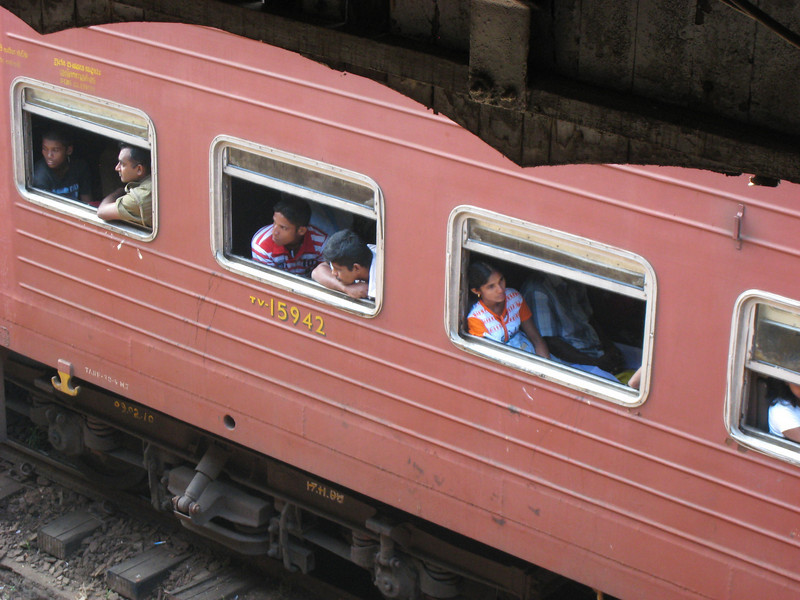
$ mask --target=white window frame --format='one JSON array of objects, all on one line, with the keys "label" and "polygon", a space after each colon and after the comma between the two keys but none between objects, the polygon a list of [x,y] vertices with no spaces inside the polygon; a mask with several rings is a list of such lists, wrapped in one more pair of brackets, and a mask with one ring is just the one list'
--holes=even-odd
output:
[{"label": "white window frame", "polygon": [[[649,263],[638,255],[591,240],[472,206],[458,206],[451,213],[448,226],[448,239],[445,329],[451,341],[462,350],[539,377],[555,381],[574,389],[620,405],[634,407],[642,404],[647,396],[651,374],[656,298],[656,282],[655,273]],[[642,354],[643,376],[638,390],[504,345],[467,334],[463,329],[466,309],[467,290],[463,288],[470,255],[511,262],[528,268],[551,273],[645,301],[645,311]],[[507,247],[470,237],[471,224],[512,243]],[[540,249],[551,254],[551,260],[512,248],[515,244],[517,248]],[[614,273],[620,274],[619,281],[608,276]],[[564,258],[552,261],[555,254]],[[583,270],[574,266],[583,264]]]},{"label": "white window frame", "polygon": [[757,430],[743,423],[749,403],[756,400],[753,396],[753,377],[758,376],[770,377],[793,383],[800,384],[800,364],[793,369],[775,364],[766,359],[759,359],[755,351],[756,316],[758,308],[762,306],[785,313],[786,320],[796,320],[790,327],[800,331],[800,302],[795,300],[760,290],[748,290],[740,295],[736,302],[733,317],[728,369],[728,381],[725,403],[725,425],[731,437],[741,445],[796,465],[800,465],[800,445],[790,440]]},{"label": "white window frame", "polygon": [[[222,135],[212,141],[210,156],[211,196],[211,241],[214,258],[223,268],[256,281],[325,303],[360,316],[371,318],[377,315],[381,309],[383,297],[384,265],[384,204],[382,191],[376,182],[365,175],[308,158],[238,138]],[[326,288],[313,280],[263,265],[247,257],[233,255],[230,251],[230,222],[227,217],[230,199],[225,190],[225,177],[235,177],[272,189],[285,192],[375,221],[376,232],[374,273],[377,280],[375,301],[353,299],[345,294]],[[292,182],[271,177],[267,174],[246,170],[227,164],[226,149],[235,149],[327,177],[370,190],[371,196],[369,203],[359,203]]]},{"label": "white window frame", "polygon": [[[11,91],[12,106],[11,121],[15,183],[20,195],[32,203],[141,241],[151,241],[156,237],[158,221],[156,138],[152,120],[141,110],[21,76],[12,82]],[[33,172],[33,165],[40,152],[33,139],[28,115],[37,115],[67,125],[107,137],[112,140],[129,143],[149,150],[151,155],[152,205],[152,229],[140,228],[122,221],[106,221],[97,217],[97,209],[77,201],[29,186]],[[27,101],[26,90],[50,100],[38,101]]]}]

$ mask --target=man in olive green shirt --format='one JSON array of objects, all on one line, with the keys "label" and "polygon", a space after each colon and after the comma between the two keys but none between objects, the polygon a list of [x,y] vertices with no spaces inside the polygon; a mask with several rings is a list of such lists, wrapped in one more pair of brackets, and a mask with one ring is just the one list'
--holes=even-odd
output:
[{"label": "man in olive green shirt", "polygon": [[125,184],[124,188],[119,188],[104,198],[98,208],[97,216],[106,221],[120,220],[151,228],[152,224],[152,185],[150,173],[151,160],[149,151],[136,146],[122,144],[115,169],[119,173],[121,181]]}]

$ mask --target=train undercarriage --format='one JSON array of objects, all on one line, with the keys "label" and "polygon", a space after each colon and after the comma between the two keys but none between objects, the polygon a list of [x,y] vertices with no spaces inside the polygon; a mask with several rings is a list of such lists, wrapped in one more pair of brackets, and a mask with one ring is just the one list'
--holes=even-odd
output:
[{"label": "train undercarriage", "polygon": [[244,555],[265,555],[281,561],[288,570],[310,573],[329,552],[368,571],[383,597],[400,600],[454,599],[475,600],[503,599],[534,600],[547,597],[562,579],[554,574],[359,495],[306,472],[221,439],[103,389],[72,378],[68,364],[55,369],[8,352],[0,354],[4,388],[0,388],[8,438],[57,455],[103,485],[145,493],[158,511],[172,511],[184,527]]}]

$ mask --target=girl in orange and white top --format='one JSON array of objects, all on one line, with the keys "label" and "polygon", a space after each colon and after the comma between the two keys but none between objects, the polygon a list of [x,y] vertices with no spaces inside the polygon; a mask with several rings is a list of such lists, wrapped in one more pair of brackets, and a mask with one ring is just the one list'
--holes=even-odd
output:
[{"label": "girl in orange and white top", "polygon": [[511,288],[506,288],[505,278],[497,269],[484,262],[473,262],[468,268],[469,290],[478,298],[467,316],[467,329],[470,334],[487,338],[533,353],[545,358],[551,357],[546,343],[537,330],[530,310],[519,292]]}]

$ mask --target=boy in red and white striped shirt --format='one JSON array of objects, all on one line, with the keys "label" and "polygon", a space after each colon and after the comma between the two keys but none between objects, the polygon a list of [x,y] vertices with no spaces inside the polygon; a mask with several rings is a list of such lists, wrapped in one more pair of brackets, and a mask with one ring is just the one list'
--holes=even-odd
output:
[{"label": "boy in red and white striped shirt", "polygon": [[309,205],[302,199],[287,196],[275,205],[273,215],[273,223],[259,229],[253,237],[251,243],[252,258],[259,263],[308,278],[314,269],[322,260],[322,249],[327,238],[326,234],[308,223],[312,214]]}]

